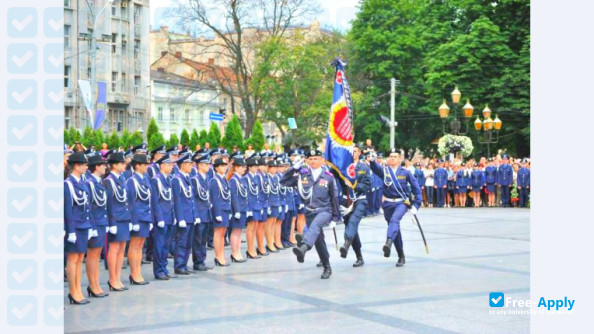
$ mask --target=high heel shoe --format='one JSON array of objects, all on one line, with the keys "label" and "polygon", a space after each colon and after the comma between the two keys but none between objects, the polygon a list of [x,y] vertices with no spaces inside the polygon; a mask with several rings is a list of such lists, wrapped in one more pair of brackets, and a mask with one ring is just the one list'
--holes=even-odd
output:
[{"label": "high heel shoe", "polygon": [[124,291],[128,289],[124,287],[122,288],[115,288],[114,285],[113,287],[109,281],[107,283],[110,291]]},{"label": "high heel shoe", "polygon": [[91,290],[90,286],[87,287],[88,297],[102,298],[105,297],[109,295],[108,293],[101,293],[97,294],[95,293]]},{"label": "high heel shoe", "polygon": [[254,259],[258,259],[262,257],[258,255],[254,256],[250,255],[248,250],[247,252],[246,250],[246,254],[247,258]]},{"label": "high heel shoe", "polygon": [[70,293],[69,292],[68,297],[70,304],[82,305],[90,303],[90,301],[86,299],[83,298],[82,300],[78,301],[74,299]]},{"label": "high heel shoe", "polygon": [[150,283],[151,282],[143,281],[134,281],[131,275],[129,277],[130,284],[133,285],[146,285]]},{"label": "high heel shoe", "polygon": [[280,251],[280,250],[284,250],[286,248],[283,246],[279,246],[275,244],[274,243],[275,248]]},{"label": "high heel shoe", "polygon": [[280,251],[276,249],[274,250],[273,250],[267,246],[266,245],[266,250],[269,252],[273,253],[277,253]]},{"label": "high heel shoe", "polygon": [[245,259],[239,259],[241,260],[235,259],[235,258],[232,254],[231,257],[232,262],[242,263],[248,261]]},{"label": "high heel shoe", "polygon": [[268,256],[269,254],[268,252],[264,253],[262,253],[259,249],[255,250],[257,251],[257,255],[264,256]]},{"label": "high heel shoe", "polygon": [[216,257],[214,260],[215,261],[215,265],[218,266],[227,267],[225,266],[230,266],[230,263],[226,263],[222,264]]}]

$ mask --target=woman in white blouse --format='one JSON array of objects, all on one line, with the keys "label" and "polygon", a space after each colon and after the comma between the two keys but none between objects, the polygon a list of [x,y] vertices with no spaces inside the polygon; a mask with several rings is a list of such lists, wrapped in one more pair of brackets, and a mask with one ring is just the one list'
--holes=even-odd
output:
[{"label": "woman in white blouse", "polygon": [[425,185],[427,200],[428,207],[433,207],[434,195],[434,167],[432,163],[428,163],[428,168],[424,170],[425,180]]}]

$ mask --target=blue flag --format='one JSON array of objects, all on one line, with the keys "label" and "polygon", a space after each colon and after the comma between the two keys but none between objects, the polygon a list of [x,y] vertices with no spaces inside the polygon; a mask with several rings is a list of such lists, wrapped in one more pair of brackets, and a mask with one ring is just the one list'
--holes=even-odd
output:
[{"label": "blue flag", "polygon": [[94,129],[96,130],[100,128],[102,124],[105,119],[106,113],[106,88],[107,86],[105,82],[97,82],[97,96],[95,113],[94,124]]}]

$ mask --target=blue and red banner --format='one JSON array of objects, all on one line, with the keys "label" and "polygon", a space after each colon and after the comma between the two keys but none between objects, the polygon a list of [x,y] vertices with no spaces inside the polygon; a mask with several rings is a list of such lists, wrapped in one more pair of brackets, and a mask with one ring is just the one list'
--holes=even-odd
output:
[{"label": "blue and red banner", "polygon": [[94,125],[93,127],[95,130],[100,128],[104,121],[106,116],[106,88],[107,86],[105,82],[97,82],[97,94],[95,114],[94,121]]},{"label": "blue and red banner", "polygon": [[346,64],[338,58],[332,62],[336,69],[334,84],[333,100],[330,112],[329,122],[324,155],[326,161],[342,179],[347,179],[352,182],[356,178],[355,171],[355,167],[353,163],[353,141],[354,137],[353,124],[353,113],[350,89],[344,71]]}]

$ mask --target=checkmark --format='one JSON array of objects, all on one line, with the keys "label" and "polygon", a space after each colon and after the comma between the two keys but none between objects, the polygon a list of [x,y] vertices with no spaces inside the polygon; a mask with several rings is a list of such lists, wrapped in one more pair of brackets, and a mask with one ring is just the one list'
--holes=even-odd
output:
[{"label": "checkmark", "polygon": [[31,237],[35,234],[31,231],[27,231],[23,236],[19,237],[15,235],[12,236],[11,239],[20,249],[23,245],[25,245],[27,241],[31,239]]},{"label": "checkmark", "polygon": [[63,199],[56,201],[52,199],[48,201],[48,203],[53,210],[56,211],[60,210],[63,206]]},{"label": "checkmark", "polygon": [[491,298],[492,302],[495,304],[499,303],[499,302],[502,298],[502,296],[497,297],[499,298]]},{"label": "checkmark", "polygon": [[64,54],[62,54],[57,57],[53,55],[52,55],[48,57],[48,61],[55,67],[61,66],[64,60]]},{"label": "checkmark", "polygon": [[52,91],[51,90],[49,94],[48,92],[48,97],[55,103],[56,103],[61,100],[62,100],[64,94],[63,91],[58,91],[60,92],[56,93]]},{"label": "checkmark", "polygon": [[62,171],[63,170],[61,166],[60,165],[56,165],[52,163],[48,165],[48,169],[55,175],[59,175]]},{"label": "checkmark", "polygon": [[14,199],[11,201],[12,206],[20,212],[22,212],[28,205],[33,199],[34,198],[30,195],[29,194],[26,198],[21,201],[16,201],[18,200]]},{"label": "checkmark", "polygon": [[15,91],[13,91],[11,95],[19,104],[23,102],[28,97],[29,97],[34,90],[30,87],[27,87],[26,90],[21,93],[19,93]]},{"label": "checkmark", "polygon": [[33,17],[32,15],[28,15],[21,21],[16,20],[18,19],[13,19],[11,22],[12,24],[17,30],[22,31],[26,28],[33,19]]},{"label": "checkmark", "polygon": [[63,273],[56,273],[52,271],[51,270],[48,274],[48,277],[55,283],[59,283],[57,282],[63,281]]},{"label": "checkmark", "polygon": [[12,132],[19,140],[23,138],[30,132],[30,130],[34,128],[33,124],[29,123],[28,123],[21,129],[20,130],[15,127],[11,130]]},{"label": "checkmark", "polygon": [[63,308],[59,308],[57,309],[53,307],[51,307],[48,309],[48,313],[55,319],[56,319],[60,318],[63,314],[64,310]]},{"label": "checkmark", "polygon": [[[48,128],[48,132],[54,139],[58,139],[63,133],[64,127],[62,126],[57,129],[56,129],[53,127]],[[63,93],[62,91],[62,95],[63,97]],[[56,102],[55,100],[54,102]]]},{"label": "checkmark", "polygon": [[27,267],[24,272],[20,273],[20,274],[17,272],[16,271],[12,272],[11,276],[19,283],[21,283],[29,277],[34,270],[32,267]]},{"label": "checkmark", "polygon": [[20,176],[22,176],[33,164],[33,160],[31,159],[27,159],[24,164],[20,165],[19,165],[15,163],[12,164],[11,167],[15,173],[16,173]]},{"label": "checkmark", "polygon": [[56,247],[57,247],[62,243],[63,239],[60,235],[60,237],[53,236],[55,235],[50,235],[48,238],[48,239],[53,246]]},{"label": "checkmark", "polygon": [[34,54],[32,51],[27,51],[22,57],[18,57],[15,55],[12,56],[11,59],[16,65],[20,68],[28,62]]},{"label": "checkmark", "polygon": [[64,18],[63,18],[58,21],[53,20],[55,19],[50,19],[48,22],[48,23],[53,30],[54,28],[54,31],[58,31],[64,24]]},{"label": "checkmark", "polygon": [[19,320],[23,319],[33,308],[33,304],[29,303],[24,306],[24,307],[20,309],[16,307],[13,307],[11,310],[12,314],[16,316]]}]

